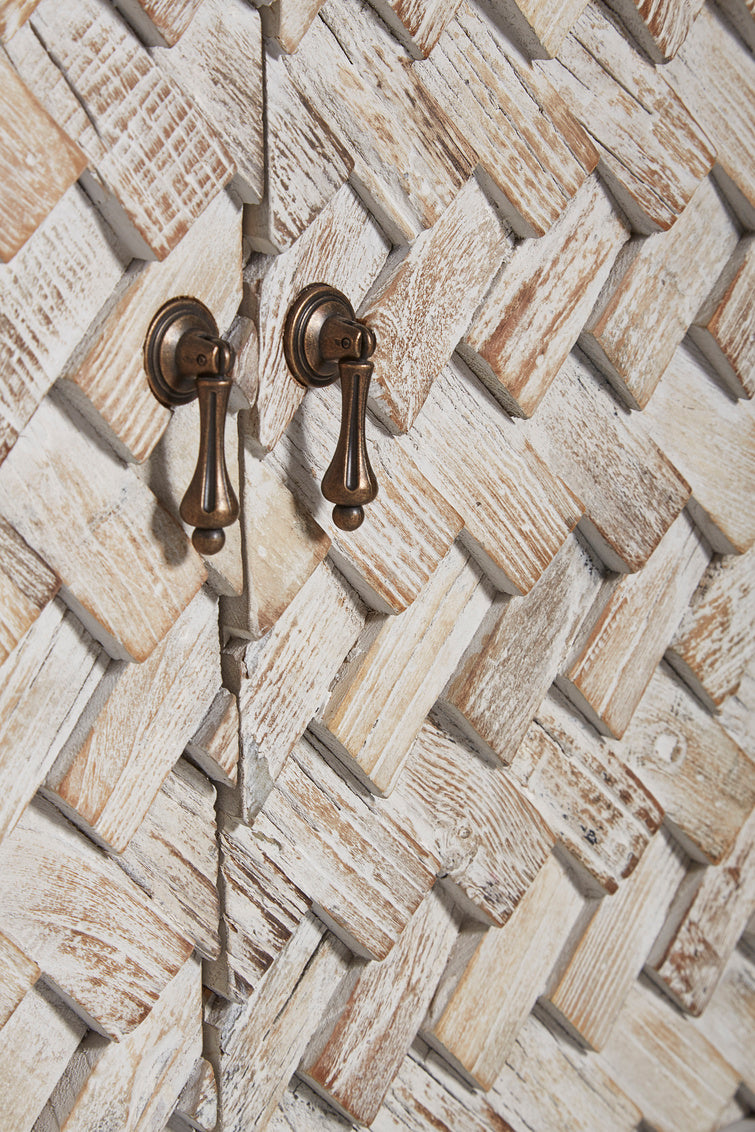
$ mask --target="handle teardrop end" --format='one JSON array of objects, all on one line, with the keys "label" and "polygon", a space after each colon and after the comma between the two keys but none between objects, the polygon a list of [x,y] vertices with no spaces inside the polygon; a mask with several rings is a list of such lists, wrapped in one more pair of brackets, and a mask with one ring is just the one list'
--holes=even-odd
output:
[{"label": "handle teardrop end", "polygon": [[362,506],[357,506],[335,505],[332,512],[332,517],[335,524],[341,530],[349,532],[355,530],[362,525],[364,518],[364,510]]}]

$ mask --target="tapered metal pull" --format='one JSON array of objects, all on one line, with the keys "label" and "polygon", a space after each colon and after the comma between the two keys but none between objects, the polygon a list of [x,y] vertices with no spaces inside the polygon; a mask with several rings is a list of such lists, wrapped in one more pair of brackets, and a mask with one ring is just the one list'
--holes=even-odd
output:
[{"label": "tapered metal pull", "polygon": [[168,407],[199,399],[200,430],[199,453],[195,471],[180,507],[181,519],[195,527],[192,538],[195,549],[206,555],[217,553],[225,543],[224,529],[238,518],[239,506],[228,475],[225,458],[225,419],[232,382],[230,375],[235,359],[233,347],[218,335],[217,325],[210,311],[196,299],[182,297],[171,300],[160,309],[152,320],[145,342],[145,367],[151,388],[157,399]]},{"label": "tapered metal pull", "polygon": [[366,407],[373,365],[370,360],[376,345],[374,331],[356,319],[352,306],[342,293],[326,284],[316,283],[302,291],[288,312],[284,333],[284,352],[291,373],[300,384],[309,387],[327,386],[341,377],[342,413],[339,439],[333,459],[323,478],[321,487],[324,497],[334,504],[333,520],[341,530],[351,531],[359,527],[364,519],[364,505],[374,500],[378,493],[378,485],[369,461],[366,443]]}]

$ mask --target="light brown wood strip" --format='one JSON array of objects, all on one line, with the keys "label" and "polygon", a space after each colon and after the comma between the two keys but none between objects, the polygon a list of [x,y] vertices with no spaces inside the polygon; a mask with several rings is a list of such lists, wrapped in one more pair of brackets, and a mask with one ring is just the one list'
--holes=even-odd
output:
[{"label": "light brown wood strip", "polygon": [[40,0],[0,0],[0,39],[5,40],[11,37],[26,21],[33,12]]},{"label": "light brown wood strip", "polygon": [[11,940],[0,933],[0,961],[2,965],[3,977],[0,986],[0,1031],[28,991],[36,982],[40,973],[39,967]]},{"label": "light brown wood strip", "polygon": [[749,236],[740,241],[714,287],[698,312],[689,330],[690,337],[713,365],[734,396],[754,397],[755,393],[755,319],[750,299],[755,283],[755,237]]},{"label": "light brown wood strip", "polygon": [[55,575],[8,524],[0,519],[0,664],[2,664],[59,589],[60,582]]},{"label": "light brown wood strip", "polygon": [[674,57],[683,44],[704,3],[704,0],[608,0],[610,6],[616,11],[624,25],[639,44],[656,63],[666,62]]}]

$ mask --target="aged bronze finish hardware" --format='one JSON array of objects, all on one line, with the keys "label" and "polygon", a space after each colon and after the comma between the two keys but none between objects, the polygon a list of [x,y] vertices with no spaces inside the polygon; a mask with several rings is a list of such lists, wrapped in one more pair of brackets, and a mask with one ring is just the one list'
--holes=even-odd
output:
[{"label": "aged bronze finish hardware", "polygon": [[341,530],[354,531],[364,520],[363,505],[375,499],[379,489],[367,455],[365,432],[366,405],[373,365],[370,359],[376,345],[374,332],[356,318],[351,304],[341,292],[325,284],[315,283],[303,289],[288,311],[284,332],[284,351],[288,366],[296,381],[307,387],[325,387],[341,377],[342,410],[340,434],[333,459],[323,478],[321,486],[324,497],[335,504],[332,514],[335,523]]},{"label": "aged bronze finish hardware", "polygon": [[200,418],[199,456],[194,474],[180,506],[181,519],[196,528],[192,535],[192,542],[198,551],[206,555],[217,553],[225,543],[224,529],[238,518],[239,506],[228,476],[225,460],[225,417],[232,381],[230,375],[235,359],[233,347],[218,335],[218,328],[210,311],[198,300],[180,296],[165,303],[153,318],[146,336],[144,348],[144,363],[151,389],[156,398],[167,407],[186,403],[198,397]]}]

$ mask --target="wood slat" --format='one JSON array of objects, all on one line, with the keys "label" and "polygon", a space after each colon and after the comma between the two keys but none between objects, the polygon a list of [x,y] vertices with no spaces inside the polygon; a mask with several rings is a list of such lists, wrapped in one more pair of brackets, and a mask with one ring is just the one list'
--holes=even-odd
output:
[{"label": "wood slat", "polygon": [[60,584],[59,579],[6,522],[0,520],[0,665],[4,662],[27,631],[58,591]]},{"label": "wood slat", "polygon": [[586,6],[587,0],[495,0],[494,12],[505,28],[521,43],[532,58],[555,56],[563,40]]},{"label": "wood slat", "polygon": [[755,393],[755,362],[751,345],[755,339],[755,322],[749,298],[755,285],[755,238],[750,236],[741,240],[709,295],[697,313],[689,329],[690,336],[735,396],[752,398]]},{"label": "wood slat", "polygon": [[417,0],[369,0],[381,17],[411,53],[418,57],[425,57],[430,53],[450,21],[452,21],[463,0],[430,0],[424,3]]},{"label": "wood slat", "polygon": [[40,974],[39,967],[11,940],[0,933],[0,961],[2,965],[3,979],[0,985],[0,1032],[31,987],[35,984]]},{"label": "wood slat", "polygon": [[264,32],[267,37],[275,38],[282,49],[289,54],[295,52],[321,8],[325,0],[277,0],[277,2],[263,6],[261,10]]},{"label": "wood slat", "polygon": [[683,45],[695,20],[704,4],[704,0],[607,0],[619,16],[623,24],[639,44],[656,63],[663,63],[672,59]]},{"label": "wood slat", "polygon": [[5,40],[11,37],[26,21],[33,12],[40,0],[0,0],[0,39]]},{"label": "wood slat", "polygon": [[701,1016],[694,1021],[698,1029],[720,1054],[739,1074],[748,1095],[755,1093],[755,1068],[751,1054],[755,1041],[755,963],[752,952],[745,947],[740,947],[733,952],[713,995]]},{"label": "wood slat", "polygon": [[115,0],[116,5],[147,44],[175,44],[186,31],[205,0]]},{"label": "wood slat", "polygon": [[725,13],[728,20],[735,28],[740,36],[752,51],[755,47],[755,5],[752,0],[720,0],[719,6]]},{"label": "wood slat", "polygon": [[184,1132],[188,1128],[196,1129],[200,1132],[214,1132],[218,1120],[217,1085],[214,1068],[210,1062],[200,1056],[195,1064],[191,1074],[181,1091],[173,1115],[166,1128],[171,1132]]},{"label": "wood slat", "polygon": [[236,697],[225,688],[220,688],[199,728],[186,745],[186,755],[214,781],[230,786],[235,786],[237,781],[237,770],[240,751],[238,703]]}]

